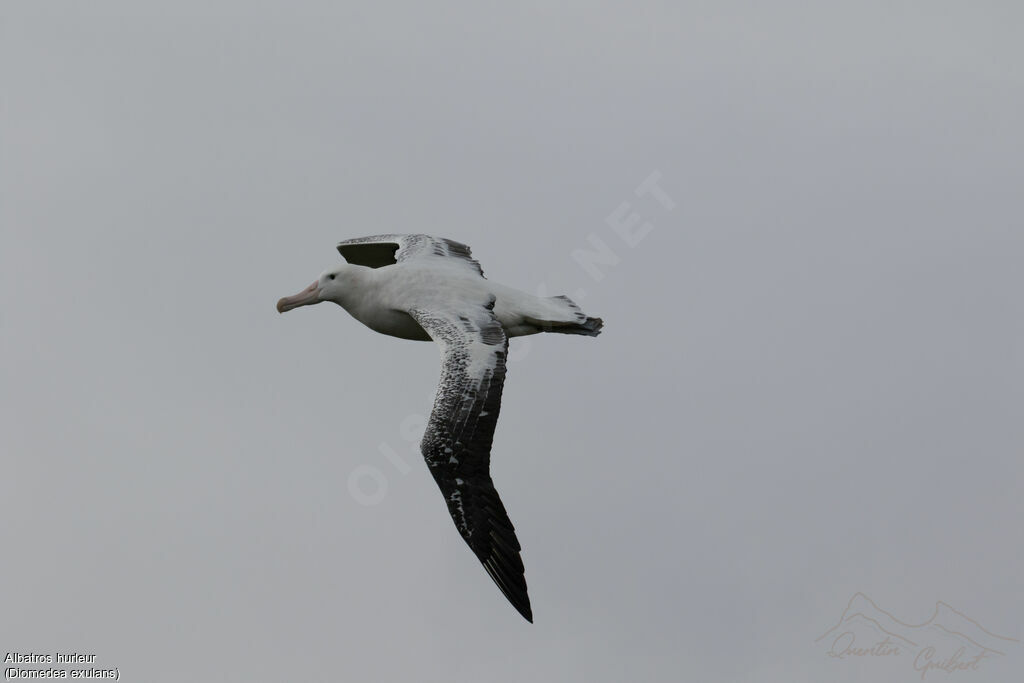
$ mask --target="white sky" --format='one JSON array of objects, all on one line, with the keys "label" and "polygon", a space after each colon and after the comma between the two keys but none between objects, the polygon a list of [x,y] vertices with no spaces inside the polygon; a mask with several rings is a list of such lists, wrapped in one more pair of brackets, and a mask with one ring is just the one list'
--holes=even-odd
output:
[{"label": "white sky", "polygon": [[[0,542],[0,651],[90,651],[129,681],[717,681],[784,682],[921,680],[905,661],[832,659],[815,639],[834,624],[858,590],[907,623],[924,622],[942,599],[996,634],[1023,638],[1024,270],[1024,77],[1020,3],[560,3],[436,3],[96,2],[5,2],[0,9]],[[489,278],[530,291],[572,294],[607,326],[599,339],[552,335],[515,341],[491,471],[521,538],[536,623],[527,625],[505,601],[458,535],[414,445],[439,372],[435,347],[378,336],[327,304],[279,316],[273,305],[337,261],[337,240],[383,232],[426,232],[470,243]],[[928,674],[927,680],[1020,681],[1024,645],[971,671]],[[636,247],[626,246],[605,220],[625,203],[653,227]],[[374,467],[388,483],[379,505],[363,506],[348,492],[351,473]],[[598,281],[570,255],[595,235],[617,255]],[[633,191],[655,171],[674,208]]]}]

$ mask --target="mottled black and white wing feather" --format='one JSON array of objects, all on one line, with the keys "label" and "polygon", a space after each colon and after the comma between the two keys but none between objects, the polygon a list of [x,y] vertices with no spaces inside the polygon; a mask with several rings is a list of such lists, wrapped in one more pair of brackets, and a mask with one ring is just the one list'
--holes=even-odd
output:
[{"label": "mottled black and white wing feather", "polygon": [[347,262],[377,268],[414,259],[447,259],[453,265],[468,267],[481,276],[483,272],[478,262],[472,258],[471,250],[467,245],[448,239],[421,234],[389,234],[351,239],[339,243],[336,247]]},{"label": "mottled black and white wing feather", "polygon": [[500,401],[506,369],[507,338],[493,311],[494,299],[487,304],[456,310],[431,311],[414,309],[409,312],[440,346],[443,358],[441,376],[433,409],[420,446],[427,464],[444,497],[457,529],[504,595],[525,618],[532,622],[532,615],[517,536],[489,474],[490,451],[500,408]]}]

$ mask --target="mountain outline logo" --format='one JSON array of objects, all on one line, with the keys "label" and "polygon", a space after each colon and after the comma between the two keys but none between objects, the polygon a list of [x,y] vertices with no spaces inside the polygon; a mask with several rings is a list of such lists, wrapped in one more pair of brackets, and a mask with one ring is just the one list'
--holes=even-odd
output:
[{"label": "mountain outline logo", "polygon": [[924,622],[917,624],[904,622],[880,607],[864,593],[858,591],[851,598],[836,624],[820,635],[814,642],[827,644],[826,656],[837,659],[872,657],[908,660],[923,679],[931,671],[951,672],[979,670],[986,660],[1005,656],[1013,648],[1019,645],[1019,640],[994,633],[946,602],[937,601],[932,615]]}]

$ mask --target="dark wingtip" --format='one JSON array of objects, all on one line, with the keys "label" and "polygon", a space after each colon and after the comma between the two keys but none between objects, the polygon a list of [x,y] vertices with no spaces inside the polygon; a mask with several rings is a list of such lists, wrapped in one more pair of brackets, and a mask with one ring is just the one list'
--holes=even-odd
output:
[{"label": "dark wingtip", "polygon": [[533,622],[533,613],[528,595],[525,592],[514,597],[507,593],[505,593],[506,597],[512,605],[519,613],[522,617],[532,624]]},{"label": "dark wingtip", "polygon": [[485,570],[511,605],[529,622],[533,623],[533,617],[523,563],[520,556],[520,546],[512,528],[493,527],[490,532],[491,545],[488,558],[479,557]]},{"label": "dark wingtip", "polygon": [[[531,606],[521,562],[518,552],[510,556],[503,556],[499,553],[481,562],[488,574],[512,606],[529,622],[533,624],[533,618]],[[513,570],[509,565],[510,561],[518,562],[519,570]]]}]

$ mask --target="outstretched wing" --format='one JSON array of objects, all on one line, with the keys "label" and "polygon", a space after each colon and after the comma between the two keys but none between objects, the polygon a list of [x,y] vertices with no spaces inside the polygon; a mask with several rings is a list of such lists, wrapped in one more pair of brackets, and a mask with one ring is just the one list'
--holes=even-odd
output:
[{"label": "outstretched wing", "polygon": [[493,313],[494,298],[486,305],[470,306],[468,310],[415,310],[408,311],[440,346],[443,358],[441,376],[433,408],[421,446],[425,460],[446,501],[450,513],[459,532],[502,592],[523,617],[532,622],[532,615],[520,552],[521,548],[512,524],[489,475],[490,450],[500,407],[500,401],[506,369],[507,337]]},{"label": "outstretched wing", "polygon": [[473,258],[469,247],[456,241],[419,234],[405,235],[393,234],[358,238],[340,242],[336,247],[347,262],[376,268],[416,259],[448,259],[451,264],[469,268],[482,277],[483,272],[478,262]]}]

